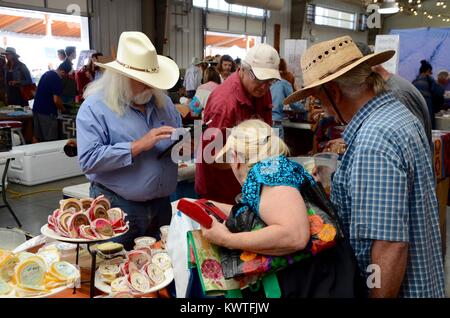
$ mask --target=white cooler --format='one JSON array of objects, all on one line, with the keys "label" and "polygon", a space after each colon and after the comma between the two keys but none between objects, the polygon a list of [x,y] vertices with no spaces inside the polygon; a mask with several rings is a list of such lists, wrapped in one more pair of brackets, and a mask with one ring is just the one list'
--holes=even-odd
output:
[{"label": "white cooler", "polygon": [[79,165],[77,157],[71,158],[67,157],[63,150],[68,141],[57,141],[14,147],[12,152],[17,154],[16,160],[12,161],[8,172],[8,178],[10,182],[31,186],[83,175],[83,173]]},{"label": "white cooler", "polygon": [[[0,160],[0,194],[3,189],[1,189],[1,179],[3,176],[4,171],[6,167],[6,160],[2,160],[4,159]],[[7,188],[8,184],[8,180],[5,181],[5,185]]]},{"label": "white cooler", "polygon": [[66,198],[71,198],[80,199],[89,198],[90,196],[90,183],[86,183],[84,184],[67,187],[63,189],[63,196]]}]

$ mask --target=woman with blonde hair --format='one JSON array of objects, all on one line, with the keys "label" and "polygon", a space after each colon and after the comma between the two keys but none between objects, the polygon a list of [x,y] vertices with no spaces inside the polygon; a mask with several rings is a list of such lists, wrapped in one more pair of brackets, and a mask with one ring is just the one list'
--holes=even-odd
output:
[{"label": "woman with blonde hair", "polygon": [[276,271],[282,297],[354,297],[359,295],[359,291],[357,266],[349,244],[342,234],[334,209],[314,180],[301,165],[288,159],[289,150],[285,143],[276,135],[270,126],[260,120],[249,120],[234,128],[225,146],[215,160],[219,162],[226,156],[236,178],[243,185],[241,203],[236,206],[214,203],[230,217],[224,225],[213,219],[212,229],[201,228],[203,235],[208,241],[232,251],[237,250],[266,255],[269,260],[269,268],[275,271],[275,260],[280,263],[277,257],[291,255],[302,252],[311,256],[296,263],[292,261],[286,266]]}]

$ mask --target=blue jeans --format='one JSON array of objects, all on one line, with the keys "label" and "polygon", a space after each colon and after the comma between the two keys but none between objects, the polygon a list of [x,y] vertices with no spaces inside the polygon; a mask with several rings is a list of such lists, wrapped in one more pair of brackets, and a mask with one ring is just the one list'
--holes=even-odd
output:
[{"label": "blue jeans", "polygon": [[120,208],[127,214],[126,221],[129,221],[130,230],[127,233],[111,241],[123,244],[126,250],[132,250],[135,244],[134,240],[139,237],[146,236],[150,236],[160,240],[160,227],[170,224],[172,216],[172,209],[169,197],[156,199],[145,202],[140,202],[128,201],[117,194],[95,184],[90,187],[90,196],[93,198],[103,195],[110,201],[113,208]]}]

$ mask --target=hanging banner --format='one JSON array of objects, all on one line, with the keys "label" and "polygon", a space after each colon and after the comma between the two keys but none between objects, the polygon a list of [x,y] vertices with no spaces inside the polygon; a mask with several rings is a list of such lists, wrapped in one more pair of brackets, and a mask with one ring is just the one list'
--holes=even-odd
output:
[{"label": "hanging banner", "polygon": [[393,74],[398,74],[399,67],[400,37],[399,35],[377,35],[376,38],[375,53],[377,53],[388,50],[394,50],[397,52],[392,59],[383,64],[383,67]]},{"label": "hanging banner", "polygon": [[301,68],[300,64],[301,58],[307,49],[307,40],[301,40],[289,39],[285,41],[285,59],[288,66],[288,70],[293,73],[296,78],[298,78],[302,76]]}]

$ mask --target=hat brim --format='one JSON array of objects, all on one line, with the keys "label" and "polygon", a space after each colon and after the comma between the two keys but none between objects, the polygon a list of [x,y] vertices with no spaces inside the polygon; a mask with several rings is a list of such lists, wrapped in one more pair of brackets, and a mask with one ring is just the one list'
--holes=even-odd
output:
[{"label": "hat brim", "polygon": [[167,90],[173,88],[179,80],[180,73],[177,64],[172,60],[166,57],[158,55],[158,63],[160,69],[158,73],[150,73],[143,71],[139,71],[127,68],[123,66],[116,61],[109,63],[105,64],[99,63],[94,64],[100,67],[116,72],[147,85],[161,90]]},{"label": "hat brim", "polygon": [[262,80],[262,81],[266,80],[275,79],[281,80],[281,77],[279,71],[274,69],[262,68],[252,67],[252,70],[258,80]]},{"label": "hat brim", "polygon": [[6,52],[1,52],[0,55],[5,56],[9,54],[15,55],[17,58],[20,58],[20,55],[16,53],[10,52],[8,52],[4,51]]},{"label": "hat brim", "polygon": [[351,64],[336,72],[319,81],[317,81],[307,87],[295,92],[289,96],[285,99],[284,104],[287,105],[294,103],[307,97],[312,95],[312,89],[322,85],[331,81],[345,74],[362,63],[367,62],[370,66],[374,66],[382,64],[388,61],[395,55],[396,51],[394,50],[389,50],[383,52],[372,54],[364,57]]}]

